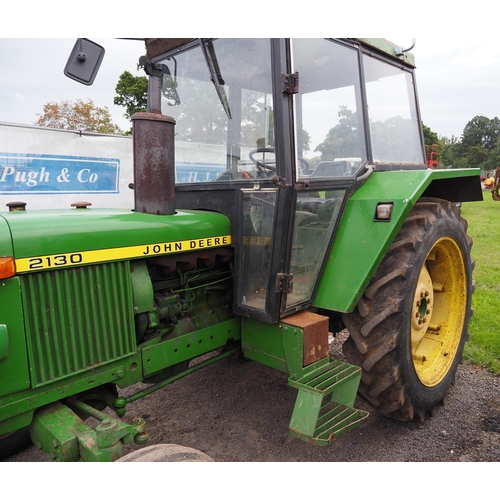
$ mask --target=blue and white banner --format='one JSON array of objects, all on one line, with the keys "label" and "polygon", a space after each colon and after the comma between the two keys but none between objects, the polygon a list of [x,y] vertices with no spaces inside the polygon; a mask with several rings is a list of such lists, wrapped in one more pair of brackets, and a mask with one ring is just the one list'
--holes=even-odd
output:
[{"label": "blue and white banner", "polygon": [[119,181],[120,159],[114,158],[102,158],[38,154],[0,153],[0,194],[24,193],[29,194],[45,194],[96,193],[100,194],[111,193],[119,193]]}]

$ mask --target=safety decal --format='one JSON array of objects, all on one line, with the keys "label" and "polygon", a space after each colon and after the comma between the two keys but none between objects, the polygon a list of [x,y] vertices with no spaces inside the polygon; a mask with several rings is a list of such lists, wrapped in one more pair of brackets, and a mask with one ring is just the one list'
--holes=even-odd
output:
[{"label": "safety decal", "polygon": [[156,256],[227,246],[231,244],[231,235],[213,237],[143,245],[77,252],[48,255],[26,258],[16,259],[16,269],[17,273],[33,272],[42,270],[55,269],[89,264]]}]

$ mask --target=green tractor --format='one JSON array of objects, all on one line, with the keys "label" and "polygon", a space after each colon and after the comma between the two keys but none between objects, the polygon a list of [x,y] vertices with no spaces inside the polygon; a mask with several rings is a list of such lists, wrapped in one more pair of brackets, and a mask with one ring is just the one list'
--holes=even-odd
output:
[{"label": "green tractor", "polygon": [[[400,420],[422,420],[440,404],[452,385],[467,337],[473,291],[471,245],[458,203],[483,199],[478,169],[428,170],[415,83],[413,55],[384,39],[144,39],[147,54],[139,60],[149,78],[148,110],[133,116],[134,164],[134,209],[97,209],[83,202],[67,210],[29,211],[20,203],[0,218],[0,448],[25,428],[34,444],[59,461],[108,461],[121,459],[123,443],[147,443],[147,430],[143,419],[128,425],[122,420],[127,404],[228,356],[237,354],[289,374],[289,384],[298,391],[288,431],[299,438],[321,447],[365,421],[368,413],[354,407],[358,391],[379,413]],[[104,50],[87,39],[79,39],[64,72],[87,86],[94,81]],[[348,364],[329,356],[329,334],[346,328],[350,334],[343,347]],[[120,395],[121,388],[142,387],[127,397]]]}]

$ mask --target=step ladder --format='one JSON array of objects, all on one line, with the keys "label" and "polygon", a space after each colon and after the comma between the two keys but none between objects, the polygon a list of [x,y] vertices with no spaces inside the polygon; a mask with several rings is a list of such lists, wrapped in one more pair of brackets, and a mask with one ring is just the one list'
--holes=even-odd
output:
[{"label": "step ladder", "polygon": [[290,433],[294,436],[316,445],[327,446],[337,437],[367,421],[369,413],[365,411],[353,408],[359,383],[361,378],[361,368],[339,361],[328,358],[304,369],[300,375],[290,377],[288,381],[289,385],[298,389],[298,393],[290,424]]}]

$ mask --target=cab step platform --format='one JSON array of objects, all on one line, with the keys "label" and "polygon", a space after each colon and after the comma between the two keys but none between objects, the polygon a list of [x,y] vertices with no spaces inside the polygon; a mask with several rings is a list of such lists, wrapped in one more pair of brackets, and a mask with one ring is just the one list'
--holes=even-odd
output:
[{"label": "cab step platform", "polygon": [[309,369],[305,368],[299,376],[293,376],[288,379],[289,385],[298,389],[298,393],[289,428],[292,435],[313,444],[321,446],[327,446],[337,437],[367,421],[369,413],[363,410],[353,408],[359,383],[361,378],[361,368],[340,361],[328,359],[313,364]]}]

